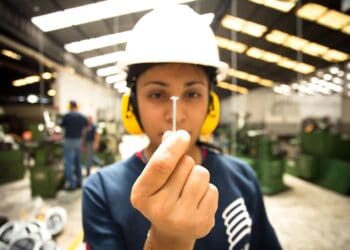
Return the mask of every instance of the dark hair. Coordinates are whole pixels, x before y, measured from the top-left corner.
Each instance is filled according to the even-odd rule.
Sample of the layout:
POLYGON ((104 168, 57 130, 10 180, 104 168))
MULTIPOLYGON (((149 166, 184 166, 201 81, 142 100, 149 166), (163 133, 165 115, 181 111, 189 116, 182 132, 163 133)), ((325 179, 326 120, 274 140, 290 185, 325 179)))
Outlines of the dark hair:
POLYGON ((77 108, 77 102, 73 100, 72 99, 69 103, 70 109, 74 109, 77 108))

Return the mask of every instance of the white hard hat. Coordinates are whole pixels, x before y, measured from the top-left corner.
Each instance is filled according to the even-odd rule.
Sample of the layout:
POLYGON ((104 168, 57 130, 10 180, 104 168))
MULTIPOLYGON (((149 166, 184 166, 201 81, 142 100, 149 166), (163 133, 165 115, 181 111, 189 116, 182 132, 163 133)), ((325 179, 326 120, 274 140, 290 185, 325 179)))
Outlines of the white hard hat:
POLYGON ((217 71, 218 81, 225 77, 227 69, 227 64, 219 60, 219 53, 215 37, 210 25, 213 15, 200 15, 186 5, 173 5, 155 9, 148 13, 141 18, 134 27, 128 40, 124 57, 121 61, 121 66, 126 67, 130 65, 144 63, 164 63, 168 62, 181 63, 188 63, 214 67, 217 71))

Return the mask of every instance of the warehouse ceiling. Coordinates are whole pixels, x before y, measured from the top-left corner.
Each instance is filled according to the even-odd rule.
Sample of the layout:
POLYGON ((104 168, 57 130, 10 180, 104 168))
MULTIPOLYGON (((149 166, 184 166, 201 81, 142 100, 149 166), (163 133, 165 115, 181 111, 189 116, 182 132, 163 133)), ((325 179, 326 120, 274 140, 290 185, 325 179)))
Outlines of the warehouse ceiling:
MULTIPOLYGON (((233 90, 243 93, 255 88, 268 87, 282 83, 290 84, 298 80, 315 75, 321 69, 327 68, 335 64, 343 67, 350 59, 350 25, 349 6, 344 10, 349 1, 325 0, 314 1, 272 0, 241 0, 237 1, 223 0, 200 0, 187 3, 201 14, 212 12, 215 16, 212 26, 218 39, 221 58, 231 66, 230 76, 225 80, 229 84, 236 83, 240 88, 232 88, 226 84, 218 91, 221 97, 229 96, 233 90), (312 21, 302 16, 301 8, 311 3, 321 4, 324 9, 304 9, 306 13, 318 13, 318 17, 322 16, 333 11, 345 19, 341 27, 332 28, 333 24, 339 22, 337 18, 330 16, 330 21, 325 18, 312 21), (293 3, 291 9, 285 12, 275 9, 278 3, 293 3), (234 25, 235 31, 224 26, 224 23, 234 25), (227 40, 231 40, 231 44, 223 44, 227 40), (268 6, 269 2, 273 2, 272 6, 268 6), (285 35, 289 35, 288 41, 285 35), (227 50, 230 46, 233 50, 227 50)), ((96 75, 97 70, 109 66, 113 66, 116 62, 90 68, 83 63, 86 59, 118 51, 122 51, 125 47, 125 43, 115 44, 100 48, 78 53, 68 52, 65 45, 75 42, 113 34, 130 30, 138 20, 147 11, 142 11, 71 26, 55 30, 45 32, 38 28, 32 21, 33 17, 73 8, 84 5, 105 2, 90 0, 1 0, 0 5, 0 49, 14 51, 21 55, 21 59, 14 59, 0 54, 0 72, 2 89, 10 89, 5 91, 1 91, 2 95, 10 95, 13 80, 32 75, 38 72, 53 71, 56 63, 67 66, 101 84, 106 84, 106 77, 96 75), (23 47, 33 51, 37 51, 47 59, 44 63, 38 63, 38 56, 29 56, 28 50, 24 53, 23 47)), ((26 89, 34 88, 40 91, 46 91, 37 86, 26 89)), ((115 6, 117 8, 122 1, 116 1, 115 6)))

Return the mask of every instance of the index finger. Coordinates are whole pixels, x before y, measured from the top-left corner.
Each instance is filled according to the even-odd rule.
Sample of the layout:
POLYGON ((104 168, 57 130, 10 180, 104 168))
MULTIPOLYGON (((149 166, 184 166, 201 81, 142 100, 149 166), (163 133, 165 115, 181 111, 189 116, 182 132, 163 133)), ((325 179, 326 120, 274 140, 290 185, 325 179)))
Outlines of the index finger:
POLYGON ((175 168, 180 159, 184 155, 188 148, 190 141, 190 136, 187 131, 181 130, 166 135, 166 139, 161 143, 150 159, 148 163, 143 171, 135 183, 133 190, 138 190, 138 194, 144 196, 149 196, 155 193, 165 184, 175 168))

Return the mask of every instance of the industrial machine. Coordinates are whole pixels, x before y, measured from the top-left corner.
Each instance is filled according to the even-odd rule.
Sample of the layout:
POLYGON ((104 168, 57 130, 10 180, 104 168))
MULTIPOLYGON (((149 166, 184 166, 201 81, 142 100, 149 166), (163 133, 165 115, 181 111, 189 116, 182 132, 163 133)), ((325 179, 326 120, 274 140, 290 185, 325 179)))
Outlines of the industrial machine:
POLYGON ((350 147, 350 138, 347 134, 342 134, 337 130, 331 128, 334 127, 323 119, 309 119, 304 121, 303 128, 300 138, 301 142, 301 153, 297 162, 297 176, 316 183, 324 187, 343 194, 350 194, 350 155, 349 151, 350 147))

